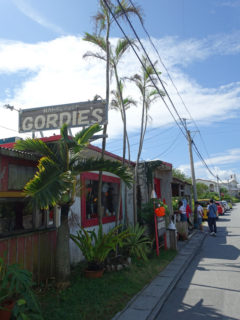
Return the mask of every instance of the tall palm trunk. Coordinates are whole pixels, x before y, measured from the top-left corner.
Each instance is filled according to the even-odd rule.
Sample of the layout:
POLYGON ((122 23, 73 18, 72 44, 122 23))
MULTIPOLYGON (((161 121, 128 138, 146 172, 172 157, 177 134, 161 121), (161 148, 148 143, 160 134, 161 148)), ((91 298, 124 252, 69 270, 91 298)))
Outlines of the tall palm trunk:
POLYGON ((134 173, 133 195, 134 201, 133 200, 134 205, 134 225, 138 224, 137 223, 137 194, 138 176, 138 170, 139 162, 141 154, 143 144, 143 140, 144 136, 143 137, 144 129, 145 110, 145 90, 144 88, 143 95, 142 108, 141 125, 140 138, 139 143, 139 147, 136 162, 134 173))
POLYGON ((69 237, 70 231, 69 233, 68 215, 70 207, 69 205, 63 205, 61 208, 61 224, 57 232, 57 238, 56 259, 56 276, 57 282, 66 282, 69 280, 70 272, 70 260, 69 241, 69 237))
MULTIPOLYGON (((123 100, 121 87, 119 78, 116 65, 114 62, 114 70, 117 86, 118 91, 120 99, 121 107, 121 111, 123 123, 123 149, 122 162, 123 166, 125 165, 126 149, 126 130, 127 132, 126 125, 126 113, 123 100)), ((118 206, 116 218, 116 223, 115 221, 116 227, 119 223, 119 220, 121 207, 122 193, 122 179, 120 182, 120 187, 118 199, 118 206)), ((126 202, 126 197, 125 200, 126 202)), ((126 204, 125 207, 126 209, 126 204)))
MULTIPOLYGON (((107 16, 107 20, 106 41, 106 46, 107 44, 106 51, 106 95, 107 113, 109 108, 110 87, 110 46, 109 42, 110 26, 109 16, 107 16)), ((98 204, 97 208, 98 212, 98 219, 99 225, 102 225, 103 212, 102 211, 102 200, 101 202, 102 196, 102 171, 100 171, 99 174, 98 195, 98 204)), ((103 160, 105 152, 106 146, 106 145, 107 123, 106 125, 105 123, 103 130, 103 134, 102 147, 102 151, 101 156, 103 160)))

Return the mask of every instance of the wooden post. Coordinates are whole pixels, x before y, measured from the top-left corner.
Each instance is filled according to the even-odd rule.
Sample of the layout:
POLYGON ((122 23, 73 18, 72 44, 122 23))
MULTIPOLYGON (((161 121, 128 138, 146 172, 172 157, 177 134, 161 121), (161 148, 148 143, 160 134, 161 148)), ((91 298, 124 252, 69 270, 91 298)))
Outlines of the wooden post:
POLYGON ((158 257, 159 255, 159 244, 158 233, 158 229, 157 218, 155 212, 155 202, 154 205, 154 215, 155 231, 156 247, 156 251, 158 257))

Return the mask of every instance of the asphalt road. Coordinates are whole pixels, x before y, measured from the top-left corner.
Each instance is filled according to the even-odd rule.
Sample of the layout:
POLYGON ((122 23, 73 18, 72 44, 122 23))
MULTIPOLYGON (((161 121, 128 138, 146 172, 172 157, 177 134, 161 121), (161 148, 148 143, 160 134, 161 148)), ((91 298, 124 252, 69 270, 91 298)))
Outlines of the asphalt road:
MULTIPOLYGON (((218 232, 216 238, 208 234, 199 253, 194 259, 187 269, 184 275, 178 283, 156 319, 157 320, 169 320, 173 319, 180 320, 206 320, 210 319, 219 320, 240 320, 240 204, 237 204, 231 212, 219 217, 217 224, 218 232)), ((207 225, 203 228, 208 231, 207 225)))

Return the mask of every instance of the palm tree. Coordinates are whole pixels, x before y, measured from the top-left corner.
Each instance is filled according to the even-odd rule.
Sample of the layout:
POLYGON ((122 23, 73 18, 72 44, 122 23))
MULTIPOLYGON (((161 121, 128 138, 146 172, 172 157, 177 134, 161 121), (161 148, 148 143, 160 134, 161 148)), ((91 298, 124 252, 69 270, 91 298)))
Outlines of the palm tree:
POLYGON ((119 85, 119 89, 117 90, 112 90, 111 93, 113 97, 112 96, 111 104, 110 108, 112 109, 120 112, 122 121, 123 123, 125 128, 124 133, 125 138, 126 136, 126 141, 128 149, 128 159, 129 163, 131 159, 130 146, 129 139, 126 127, 126 122, 124 125, 124 123, 127 120, 125 115, 124 117, 124 115, 128 109, 132 106, 137 106, 137 102, 132 98, 129 96, 128 96, 125 98, 123 98, 123 92, 124 86, 122 81, 120 79, 119 85))
MULTIPOLYGON (((160 97, 158 91, 155 86, 158 80, 158 76, 155 72, 157 63, 157 60, 152 66, 146 57, 142 57, 143 65, 141 68, 141 74, 136 74, 129 79, 129 80, 133 81, 139 90, 140 91, 142 107, 141 118, 141 124, 139 144, 138 152, 136 162, 134 176, 134 193, 133 191, 134 197, 134 223, 136 226, 137 220, 137 195, 138 173, 138 168, 139 162, 141 155, 145 135, 149 119, 150 119, 149 112, 150 107, 153 102, 160 97)), ((163 97, 165 95, 163 91, 160 92, 163 97)), ((157 73, 160 74, 160 72, 157 73)))
MULTIPOLYGON (((129 44, 129 41, 125 39, 119 39, 115 48, 109 45, 109 50, 110 52, 109 59, 110 75, 114 74, 116 82, 117 89, 111 92, 116 94, 115 95, 118 108, 121 112, 121 116, 123 123, 123 147, 122 162, 125 166, 126 150, 126 144, 128 139, 127 135, 126 112, 126 101, 124 101, 122 94, 123 89, 123 85, 121 80, 118 74, 117 66, 125 52, 127 51, 131 44, 135 45, 133 39, 129 44)), ((86 33, 84 39, 85 40, 94 44, 100 49, 100 52, 92 52, 88 51, 83 57, 92 57, 106 61, 107 57, 106 50, 107 46, 104 38, 86 33)), ((120 191, 118 201, 118 208, 116 218, 116 226, 119 221, 121 198, 121 193, 120 191)), ((120 190, 122 190, 122 183, 120 183, 120 190)), ((128 145, 128 150, 130 150, 129 147, 129 142, 128 145)), ((127 106, 130 107, 131 103, 127 106)))
MULTIPOLYGON (((109 0, 105 1, 101 0, 99 2, 100 6, 99 10, 94 18, 96 26, 96 31, 93 36, 101 38, 101 34, 105 31, 105 38, 104 36, 105 43, 105 47, 104 51, 106 52, 105 62, 106 60, 106 98, 107 110, 109 106, 110 94, 110 42, 109 44, 110 30, 111 26, 115 19, 111 16, 111 12, 113 13, 116 19, 120 19, 120 18, 124 19, 126 14, 128 15, 133 14, 137 16, 142 23, 142 17, 140 8, 136 6, 132 6, 132 4, 127 0, 121 0, 119 5, 115 5, 109 0)), ((105 124, 103 129, 102 152, 102 159, 106 148, 106 142, 107 124, 105 124)), ((102 186, 102 172, 99 172, 99 178, 98 195, 100 198, 102 186)), ((98 204, 98 209, 99 223, 102 223, 101 211, 100 204, 98 204)), ((85 40, 89 41, 88 38, 89 33, 85 35, 85 40)))
POLYGON ((40 155, 40 159, 38 165, 38 170, 32 180, 29 181, 24 188, 26 195, 32 197, 35 206, 41 208, 47 208, 51 205, 60 207, 61 211, 61 224, 58 229, 57 236, 56 265, 56 274, 58 282, 63 282, 68 280, 70 273, 69 236, 69 229, 68 220, 69 210, 75 199, 78 188, 78 177, 80 173, 88 171, 107 171, 115 174, 125 181, 128 186, 131 182, 131 174, 119 162, 101 159, 84 159, 82 152, 89 143, 89 140, 94 134, 102 129, 97 123, 89 128, 85 129, 78 133, 73 138, 69 138, 67 132, 67 125, 63 125, 61 129, 61 139, 55 143, 47 144, 39 139, 29 139, 17 141, 15 148, 19 150, 25 150, 34 152, 40 155))
MULTIPOLYGON (((111 108, 120 112, 123 123, 123 160, 122 162, 125 166, 125 162, 126 142, 128 146, 128 160, 130 164, 130 145, 128 136, 127 131, 126 114, 126 110, 130 108, 132 104, 133 105, 136 106, 137 104, 135 100, 134 100, 130 97, 123 98, 123 84, 121 80, 120 79, 117 90, 112 90, 111 92, 113 96, 112 100, 111 101, 111 108)), ((125 185, 124 193, 125 195, 125 213, 126 225, 128 225, 127 200, 126 202, 127 190, 127 186, 125 185)), ((119 194, 118 203, 118 209, 116 219, 116 225, 118 225, 119 221, 120 210, 121 200, 121 194, 119 194)), ((120 191, 121 189, 121 182, 120 184, 120 191)))

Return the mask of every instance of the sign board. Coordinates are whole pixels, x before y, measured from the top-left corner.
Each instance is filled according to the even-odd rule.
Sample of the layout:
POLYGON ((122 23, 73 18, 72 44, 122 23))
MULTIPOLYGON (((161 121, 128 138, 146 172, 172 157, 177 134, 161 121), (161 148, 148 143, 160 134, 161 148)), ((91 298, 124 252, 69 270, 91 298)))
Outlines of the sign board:
POLYGON ((49 106, 37 108, 26 109, 20 110, 19 115, 19 133, 29 132, 49 130, 60 129, 65 122, 70 128, 75 127, 80 127, 89 126, 95 123, 102 125, 107 123, 107 109, 105 101, 99 101, 91 101, 74 103, 59 105, 49 106))
POLYGON ((165 234, 166 230, 166 226, 165 217, 157 217, 157 222, 158 236, 163 236, 165 234))

